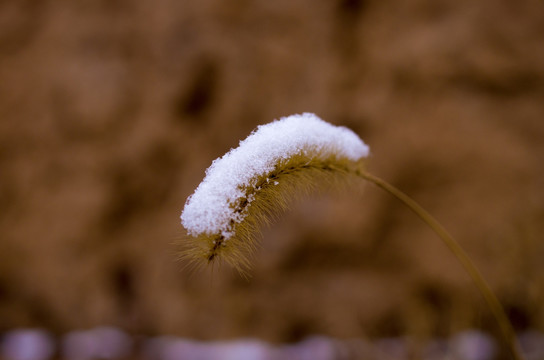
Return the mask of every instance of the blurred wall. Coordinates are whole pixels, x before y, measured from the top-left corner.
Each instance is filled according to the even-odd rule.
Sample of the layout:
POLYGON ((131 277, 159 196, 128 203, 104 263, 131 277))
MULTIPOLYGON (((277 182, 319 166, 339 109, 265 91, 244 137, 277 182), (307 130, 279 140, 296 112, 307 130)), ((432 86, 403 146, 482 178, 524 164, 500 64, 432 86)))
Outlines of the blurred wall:
POLYGON ((416 198, 461 241, 497 292, 518 329, 544 328, 543 230, 544 226, 544 8, 542 1, 364 0, 309 1, 305 0, 211 0, 195 1, 91 0, 71 1, 9 0, 0 2, 0 330, 35 325, 59 332, 105 324, 119 326, 133 333, 178 335, 207 340, 253 335, 271 341, 292 341, 317 333, 340 337, 403 335, 446 335, 467 327, 496 327, 477 292, 450 253, 422 223, 398 203, 371 186, 356 185, 344 192, 319 195, 294 204, 292 210, 266 232, 248 282, 226 265, 191 275, 177 260, 173 241, 183 235, 178 213, 202 177, 207 166, 261 124, 294 113, 312 111, 331 123, 350 127, 371 145, 370 169, 416 198))

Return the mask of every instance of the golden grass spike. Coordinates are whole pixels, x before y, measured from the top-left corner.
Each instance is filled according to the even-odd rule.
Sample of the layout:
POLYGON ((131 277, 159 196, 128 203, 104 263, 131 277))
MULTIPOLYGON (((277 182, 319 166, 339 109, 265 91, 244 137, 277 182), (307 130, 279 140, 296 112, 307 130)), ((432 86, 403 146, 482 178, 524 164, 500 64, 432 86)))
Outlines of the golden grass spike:
POLYGON ((308 192, 322 184, 343 178, 369 154, 368 146, 353 132, 347 128, 334 126, 309 113, 287 117, 259 127, 241 142, 239 146, 213 162, 206 172, 205 178, 186 202, 181 217, 182 224, 187 230, 188 238, 183 241, 181 257, 192 262, 208 263, 222 259, 241 271, 249 266, 249 257, 256 247, 256 237, 263 225, 267 224, 289 205, 289 199, 308 192))
POLYGON ((250 267, 250 259, 257 246, 261 236, 261 229, 267 226, 281 214, 290 204, 294 199, 324 188, 336 188, 354 178, 354 169, 362 166, 360 162, 330 156, 326 158, 318 153, 299 154, 278 162, 272 171, 260 175, 253 180, 253 186, 243 187, 244 196, 233 205, 235 213, 243 214, 245 218, 241 222, 232 221, 229 231, 233 235, 227 239, 220 233, 204 234, 196 236, 189 235, 182 240, 180 258, 196 266, 208 264, 215 261, 224 261, 244 275, 250 267))
POLYGON ((309 192, 326 183, 344 181, 352 175, 373 183, 397 198, 421 218, 443 241, 471 277, 498 323, 506 344, 513 359, 519 360, 523 359, 511 324, 500 303, 470 258, 453 237, 428 213, 417 203, 399 190, 381 179, 365 171, 363 160, 368 154, 368 148, 351 130, 332 126, 310 113, 284 118, 260 128, 241 143, 239 148, 233 150, 214 162, 207 172, 206 178, 187 201, 181 217, 183 225, 188 229, 188 237, 184 240, 180 257, 192 264, 208 264, 222 259, 234 267, 243 275, 250 266, 250 257, 257 244, 256 236, 260 229, 286 208, 292 198, 309 192), (221 180, 229 183, 231 188, 223 192, 221 180), (241 178, 233 180, 223 176, 233 173, 241 178), (267 151, 270 146, 279 147, 279 151, 267 151), (306 135, 304 126, 310 126, 306 135), (205 202, 201 208, 199 201, 205 202), (212 206, 223 207, 218 210, 212 206))

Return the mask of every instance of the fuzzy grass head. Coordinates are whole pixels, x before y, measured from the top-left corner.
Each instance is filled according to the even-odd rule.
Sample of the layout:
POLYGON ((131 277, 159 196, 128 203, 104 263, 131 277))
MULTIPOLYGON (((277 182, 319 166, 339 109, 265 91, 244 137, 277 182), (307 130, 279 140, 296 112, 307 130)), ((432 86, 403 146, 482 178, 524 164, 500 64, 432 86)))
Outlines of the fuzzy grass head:
POLYGON ((368 156, 369 148, 357 135, 347 128, 334 126, 309 113, 287 117, 259 127, 244 140, 240 142, 239 146, 213 162, 206 172, 205 178, 186 202, 181 218, 182 225, 186 228, 188 235, 184 241, 181 257, 195 264, 204 264, 223 259, 243 273, 250 266, 249 257, 256 247, 256 237, 260 228, 286 207, 294 196, 307 192, 324 183, 348 178, 353 175, 374 184, 398 199, 424 221, 438 236, 450 250, 474 281, 496 319, 504 338, 504 343, 515 360, 523 360, 512 325, 499 301, 468 255, 454 238, 444 229, 442 225, 416 202, 394 186, 367 172, 362 161, 368 156))
POLYGON ((357 169, 361 168, 364 159, 368 156, 369 148, 357 135, 347 128, 334 126, 309 113, 294 115, 260 126, 236 147, 220 158, 215 160, 207 170, 205 178, 187 200, 181 216, 181 222, 187 231, 187 237, 183 240, 181 257, 192 262, 207 263, 222 259, 242 272, 250 266, 249 257, 255 249, 260 229, 288 206, 292 198, 315 189, 321 185, 345 179, 357 169))

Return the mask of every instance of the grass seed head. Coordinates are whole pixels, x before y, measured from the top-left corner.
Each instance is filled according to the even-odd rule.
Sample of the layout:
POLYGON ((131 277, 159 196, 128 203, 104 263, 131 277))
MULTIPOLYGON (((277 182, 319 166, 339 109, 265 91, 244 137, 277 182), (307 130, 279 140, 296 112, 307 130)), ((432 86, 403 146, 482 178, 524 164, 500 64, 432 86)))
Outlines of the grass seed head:
POLYGON ((206 176, 193 195, 188 198, 181 216, 182 223, 187 231, 187 236, 182 242, 181 258, 195 264, 203 264, 222 259, 243 273, 250 265, 250 258, 256 247, 261 229, 287 208, 292 199, 309 193, 326 185, 335 186, 349 179, 354 170, 363 166, 363 160, 368 154, 368 148, 360 138, 347 128, 334 126, 325 122, 314 115, 308 113, 287 117, 259 127, 235 149, 213 162, 206 172, 206 176))

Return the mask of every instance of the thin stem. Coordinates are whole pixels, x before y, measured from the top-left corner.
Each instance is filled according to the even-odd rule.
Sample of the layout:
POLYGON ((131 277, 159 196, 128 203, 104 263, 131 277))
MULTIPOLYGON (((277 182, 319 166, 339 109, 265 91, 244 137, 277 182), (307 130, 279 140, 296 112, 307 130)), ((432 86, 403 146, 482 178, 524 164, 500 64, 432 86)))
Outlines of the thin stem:
POLYGON ((493 314, 497 322, 512 356, 516 360, 523 360, 515 334, 511 324, 501 304, 478 269, 467 254, 459 244, 444 228, 441 224, 417 203, 401 191, 392 185, 377 177, 364 171, 357 171, 357 175, 381 188, 395 197, 402 202, 425 222, 443 241, 459 261, 471 278, 483 296, 489 308, 493 314))

